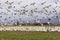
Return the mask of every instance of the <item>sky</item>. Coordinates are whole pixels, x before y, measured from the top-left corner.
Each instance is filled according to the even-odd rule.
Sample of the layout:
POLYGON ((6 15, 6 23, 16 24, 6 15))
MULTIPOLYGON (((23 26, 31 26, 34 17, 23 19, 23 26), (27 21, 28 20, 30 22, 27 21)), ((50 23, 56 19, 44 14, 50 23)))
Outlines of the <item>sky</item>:
POLYGON ((41 23, 45 23, 49 22, 53 24, 60 24, 60 0, 0 0, 0 24, 13 24, 13 23, 18 21, 20 23, 31 23, 32 24, 36 22, 41 23), (49 19, 51 20, 48 20, 49 19))

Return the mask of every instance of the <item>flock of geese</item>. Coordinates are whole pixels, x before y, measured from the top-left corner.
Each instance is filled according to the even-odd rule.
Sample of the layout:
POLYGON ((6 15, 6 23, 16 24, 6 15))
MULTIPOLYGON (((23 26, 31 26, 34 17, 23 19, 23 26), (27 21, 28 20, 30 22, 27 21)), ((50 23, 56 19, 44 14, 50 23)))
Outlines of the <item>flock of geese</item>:
MULTIPOLYGON (((24 24, 31 23, 40 23, 42 26, 43 24, 41 22, 43 18, 44 19, 48 19, 47 20, 47 22, 50 26, 50 21, 54 19, 58 19, 59 23, 60 21, 59 17, 60 19, 60 0, 48 0, 50 1, 46 0, 0 0, 0 25, 11 25, 15 23, 16 25, 17 23, 21 24, 26 23, 24 24)), ((44 20, 45 22, 46 20, 44 20)))

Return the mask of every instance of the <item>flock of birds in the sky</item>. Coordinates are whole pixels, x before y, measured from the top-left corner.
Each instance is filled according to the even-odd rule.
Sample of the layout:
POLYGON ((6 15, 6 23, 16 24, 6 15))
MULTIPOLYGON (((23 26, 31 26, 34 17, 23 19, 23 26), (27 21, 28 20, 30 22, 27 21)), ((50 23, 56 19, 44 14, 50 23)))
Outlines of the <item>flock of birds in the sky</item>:
POLYGON ((29 23, 33 24, 34 23, 38 23, 43 24, 44 22, 49 24, 53 22, 50 20, 57 20, 55 21, 54 22, 54 23, 58 21, 59 23, 60 21, 60 0, 0 0, 0 25, 11 25, 15 23, 16 25, 18 21, 19 24, 25 24, 29 23))

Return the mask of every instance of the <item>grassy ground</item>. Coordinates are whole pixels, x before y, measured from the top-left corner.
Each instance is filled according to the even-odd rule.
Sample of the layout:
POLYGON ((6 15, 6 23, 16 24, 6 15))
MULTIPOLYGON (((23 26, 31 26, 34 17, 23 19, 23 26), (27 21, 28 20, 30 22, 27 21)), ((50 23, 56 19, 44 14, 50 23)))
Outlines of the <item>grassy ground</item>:
POLYGON ((0 40, 60 40, 60 33, 56 32, 26 32, 16 31, 8 32, 10 31, 6 32, 0 32, 0 40))

